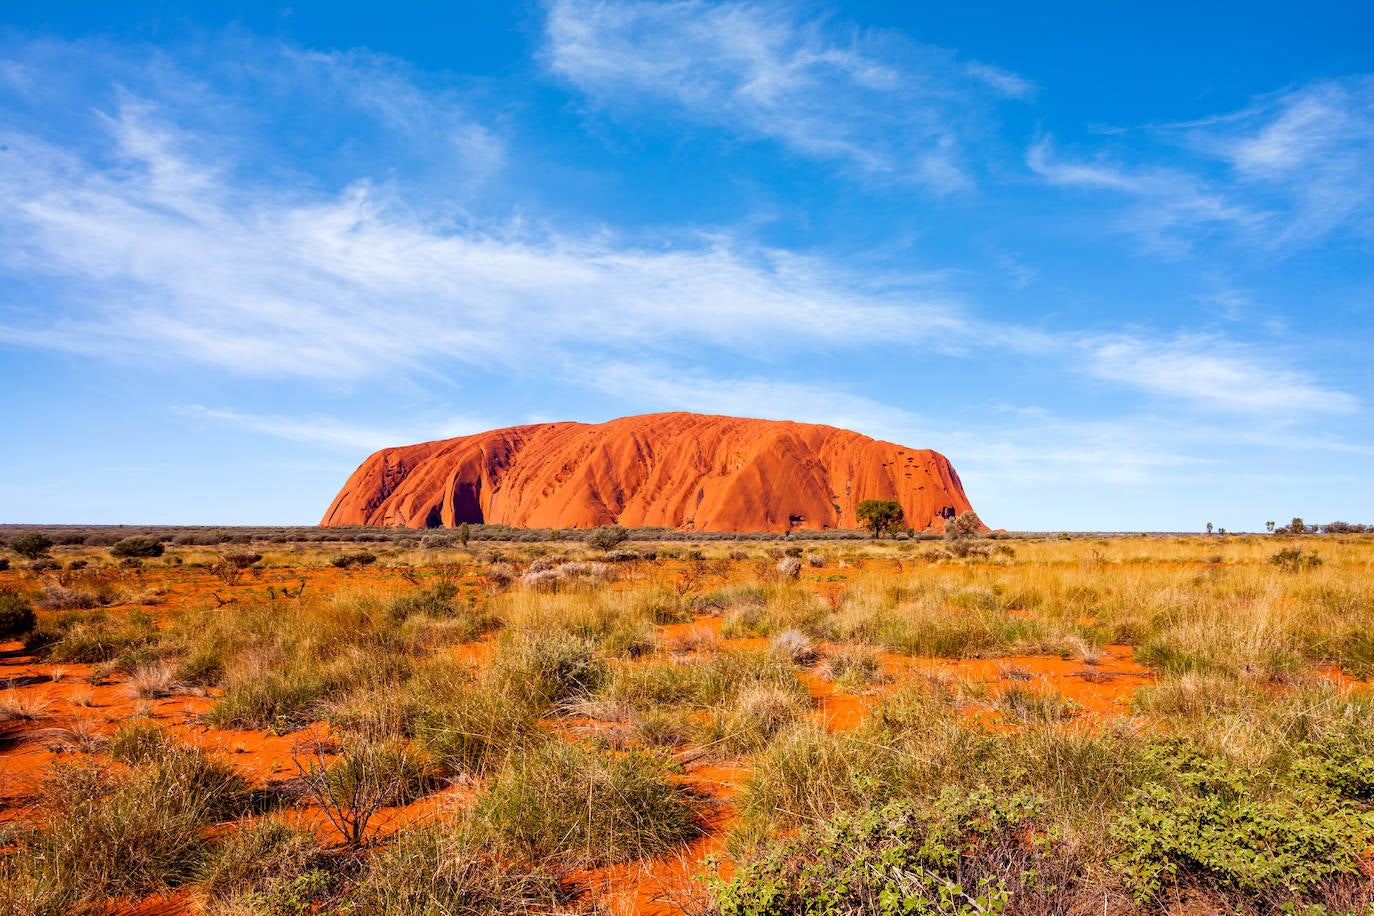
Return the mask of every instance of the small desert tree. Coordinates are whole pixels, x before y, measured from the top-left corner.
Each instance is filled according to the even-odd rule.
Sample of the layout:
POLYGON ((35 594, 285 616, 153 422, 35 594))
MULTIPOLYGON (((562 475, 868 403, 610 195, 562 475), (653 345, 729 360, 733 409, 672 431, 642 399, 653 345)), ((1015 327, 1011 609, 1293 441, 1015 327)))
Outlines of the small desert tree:
POLYGON ((860 501, 856 508, 856 517, 859 522, 873 531, 875 538, 881 538, 883 531, 894 530, 904 521, 904 514, 900 502, 893 500, 884 500, 871 499, 860 501))
POLYGON ((30 532, 19 536, 10 542, 10 548, 23 557, 30 560, 34 560, 45 555, 49 548, 53 546, 52 540, 40 532, 30 532))
POLYGON ((608 552, 626 541, 629 536, 629 531, 624 527, 617 525, 601 526, 591 530, 586 539, 587 544, 592 547, 603 551, 608 552))
POLYGON ((984 526, 974 511, 970 510, 962 513, 954 518, 947 520, 944 531, 944 537, 952 552, 959 556, 966 556, 970 551, 969 541, 981 536, 984 526))
POLYGON ((471 537, 471 525, 467 522, 463 522, 458 528, 458 540, 463 547, 467 547, 471 537))
POLYGON ((369 838, 369 823, 383 807, 407 804, 423 793, 430 781, 419 755, 399 742, 359 738, 345 744, 331 763, 326 756, 331 748, 317 735, 311 735, 292 746, 292 760, 306 791, 351 848, 361 848, 369 838))

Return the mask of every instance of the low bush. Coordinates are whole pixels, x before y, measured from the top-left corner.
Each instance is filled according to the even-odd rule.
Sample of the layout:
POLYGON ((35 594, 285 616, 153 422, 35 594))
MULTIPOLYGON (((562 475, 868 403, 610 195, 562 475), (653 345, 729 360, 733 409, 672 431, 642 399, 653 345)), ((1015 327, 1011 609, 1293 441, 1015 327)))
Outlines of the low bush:
POLYGON ((350 846, 358 848, 368 839, 370 822, 381 808, 408 804, 433 788, 434 777, 423 757, 404 742, 396 739, 378 740, 363 738, 349 740, 332 761, 327 761, 323 745, 316 739, 308 739, 293 751, 293 761, 309 795, 350 846))
POLYGON ((262 555, 254 551, 230 551, 223 555, 222 561, 233 569, 244 570, 251 568, 263 559, 262 555))
POLYGON ((988 913, 1033 914, 1070 912, 1088 897, 1080 888, 1077 855, 1041 817, 1042 806, 1035 796, 981 790, 966 794, 949 789, 929 808, 905 800, 855 814, 841 813, 789 840, 760 858, 744 863, 729 881, 716 881, 716 904, 722 916, 859 913, 887 916, 902 914, 944 914, 959 916, 988 913))
POLYGON ((1277 793, 1265 792, 1264 781, 1233 762, 1186 749, 1159 748, 1154 751, 1169 777, 1137 790, 1124 801, 1124 812, 1112 825, 1111 835, 1119 850, 1112 860, 1140 903, 1162 902, 1174 887, 1195 887, 1230 895, 1236 904, 1262 901, 1275 907, 1313 902, 1311 893, 1334 879, 1355 878, 1363 873, 1363 858, 1374 836, 1374 821, 1367 812, 1342 802, 1335 794, 1318 788, 1287 786, 1277 793))
POLYGON ((53 546, 53 540, 40 532, 29 532, 15 538, 9 542, 9 548, 22 557, 29 560, 35 560, 46 555, 48 550, 53 546))
POLYGON ((15 591, 0 590, 0 639, 7 639, 24 636, 35 628, 38 620, 30 603, 15 591))
POLYGON ((131 558, 152 558, 162 556, 165 551, 165 545, 155 537, 144 535, 131 535, 120 540, 111 547, 111 556, 118 559, 131 558))
POLYGON ((1287 572, 1296 573, 1317 567, 1323 562, 1321 556, 1314 551, 1305 551, 1299 547, 1290 547, 1281 550, 1271 556, 1269 562, 1287 572))
POLYGON ((377 559, 376 555, 366 551, 359 551, 337 555, 331 559, 331 565, 343 569, 351 568, 357 566, 367 566, 373 564, 377 559))

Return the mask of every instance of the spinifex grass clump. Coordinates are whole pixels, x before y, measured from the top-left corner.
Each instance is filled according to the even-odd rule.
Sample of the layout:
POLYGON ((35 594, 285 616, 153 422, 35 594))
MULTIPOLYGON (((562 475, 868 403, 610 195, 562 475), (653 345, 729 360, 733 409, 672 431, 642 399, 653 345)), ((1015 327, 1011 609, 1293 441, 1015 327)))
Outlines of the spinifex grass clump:
POLYGON ((519 916, 570 911, 561 908, 571 897, 554 871, 538 866, 521 865, 495 855, 489 847, 462 828, 451 830, 429 827, 400 833, 370 860, 352 888, 344 894, 345 912, 366 913, 375 916, 519 916))
POLYGON ((350 664, 329 664, 298 659, 294 664, 289 662, 266 665, 242 662, 228 673, 225 679, 225 691, 209 712, 209 720, 215 727, 259 730, 283 733, 297 730, 317 720, 322 712, 322 704, 326 698, 343 690, 353 681, 350 664))
POLYGON ((360 687, 403 684, 415 662, 400 634, 406 621, 396 619, 385 600, 371 595, 345 592, 325 600, 302 600, 287 614, 274 607, 272 602, 246 603, 229 613, 196 615, 175 629, 170 640, 183 655, 183 667, 193 661, 197 670, 220 672, 215 679, 225 690, 210 712, 210 721, 218 727, 291 732, 321 718, 327 704, 360 687))
POLYGON ((840 649, 827 655, 820 672, 823 677, 834 682, 838 688, 854 689, 884 682, 888 679, 884 671, 881 658, 874 650, 859 646, 853 646, 840 649))
POLYGON ((607 669, 586 640, 572 635, 554 634, 543 638, 533 635, 522 635, 503 639, 486 675, 490 684, 542 711, 552 711, 567 702, 590 694, 604 679, 607 669))
POLYGON ((711 750, 731 754, 753 753, 767 746, 774 737, 804 721, 810 707, 805 694, 765 685, 752 685, 741 689, 723 706, 712 711, 699 736, 701 743, 711 750))
POLYGON ((68 611, 41 621, 39 626, 27 634, 25 642, 27 648, 54 662, 96 663, 115 660, 122 656, 153 645, 158 640, 151 616, 141 611, 118 613, 95 609, 91 611, 68 611))
POLYGON ((280 820, 269 818, 236 829, 202 869, 199 887, 203 911, 209 916, 239 916, 243 914, 308 912, 311 905, 326 895, 339 879, 330 871, 331 862, 313 833, 289 826, 280 820))
POLYGON ((248 813, 248 785, 231 770, 195 750, 166 743, 154 748, 151 741, 128 772, 115 775, 90 764, 57 766, 42 790, 42 808, 50 817, 45 826, 19 838, 19 856, 6 856, 0 869, 0 900, 19 891, 27 894, 33 912, 72 913, 79 905, 114 898, 134 898, 182 885, 194 877, 210 849, 206 828, 224 819, 248 813))
POLYGON ((626 862, 662 853, 700 833, 698 805, 688 793, 671 779, 664 759, 644 752, 616 753, 553 740, 513 756, 477 801, 473 811, 475 829, 499 848, 526 859, 589 866, 626 862))

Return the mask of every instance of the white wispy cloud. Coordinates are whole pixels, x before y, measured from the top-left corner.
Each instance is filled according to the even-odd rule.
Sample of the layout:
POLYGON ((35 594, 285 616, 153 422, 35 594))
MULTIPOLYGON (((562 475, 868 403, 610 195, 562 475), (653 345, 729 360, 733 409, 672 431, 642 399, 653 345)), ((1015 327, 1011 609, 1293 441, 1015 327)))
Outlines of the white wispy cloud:
POLYGON ((583 239, 560 234, 457 230, 420 220, 392 188, 360 182, 335 197, 232 184, 229 167, 187 160, 183 152, 200 144, 154 118, 146 104, 130 104, 105 119, 118 161, 102 168, 26 135, 1 135, 13 154, 0 178, 0 234, 11 243, 3 261, 11 270, 40 271, 62 280, 81 309, 35 322, 5 321, 0 339, 88 352, 143 354, 149 347, 246 374, 354 378, 406 367, 449 363, 530 367, 532 359, 577 348, 700 346, 778 355, 821 338, 840 346, 885 339, 910 343, 964 331, 960 305, 916 276, 880 285, 813 258, 737 245, 727 237, 704 238, 689 246, 654 249, 621 244, 601 233, 583 239))
POLYGON ((332 416, 317 414, 303 415, 255 414, 237 410, 206 407, 202 405, 189 405, 175 409, 183 417, 226 425, 259 434, 327 449, 354 452, 371 452, 381 448, 408 443, 455 437, 483 431, 492 427, 492 423, 466 418, 452 418, 442 422, 392 426, 371 426, 348 422, 332 416))
POLYGON ((1027 151, 1027 165, 1051 184, 1117 193, 1134 201, 1118 225, 1143 236, 1156 246, 1178 252, 1202 235, 1220 229, 1245 242, 1282 252, 1345 232, 1367 238, 1374 230, 1374 75, 1361 75, 1342 79, 1324 80, 1261 97, 1243 110, 1187 123, 1150 125, 1138 131, 1111 130, 1114 146, 1085 157, 1059 156, 1049 138, 1038 139, 1027 151))
MULTIPOLYGON (((0 130, 0 267, 15 279, 0 299, 0 343, 63 350, 138 363, 207 365, 234 375, 354 382, 384 378, 448 377, 457 368, 499 369, 516 376, 600 386, 578 367, 601 364, 650 409, 652 400, 692 409, 757 414, 766 405, 780 415, 877 430, 914 428, 917 419, 853 394, 760 380, 807 355, 843 352, 985 358, 1006 354, 1047 360, 1145 394, 1216 412, 1349 412, 1355 398, 1227 339, 1129 333, 1106 338, 979 319, 939 274, 859 274, 822 257, 751 245, 725 233, 627 241, 600 227, 582 234, 533 228, 519 221, 432 220, 404 186, 358 180, 339 191, 294 181, 246 179, 231 151, 251 144, 180 126, 178 108, 125 92, 95 117, 99 136, 79 144, 49 142, 33 131, 0 130), (702 368, 671 385, 624 366, 752 366, 753 382, 702 368), (39 280, 49 285, 42 303, 27 303, 25 290, 39 280)), ((417 90, 387 122, 424 125, 423 92, 417 90)), ((319 441, 359 442, 370 435, 316 428, 319 441)), ((359 64, 324 58, 331 87, 342 69, 370 72, 359 64)), ((442 124, 452 124, 454 107, 441 100, 442 124)))
POLYGON ((1279 243, 1319 239, 1344 228, 1366 236, 1374 233, 1374 74, 1344 79, 1321 81, 1267 97, 1244 117, 1193 137, 1194 142, 1226 159, 1242 184, 1279 194, 1289 202, 1291 216, 1278 239, 1279 243))
POLYGON ((1360 407, 1357 399, 1348 393, 1321 386, 1306 374, 1276 367, 1269 361, 1261 361, 1243 348, 1214 336, 1194 335, 1151 345, 1132 337, 1089 338, 1083 342, 1090 372, 1100 378, 1129 384, 1146 391, 1188 401, 1198 402, 1229 411, 1295 415, 1352 413, 1360 407))
POLYGON ((961 60, 948 50, 918 45, 900 36, 844 28, 830 21, 801 19, 793 8, 768 2, 708 2, 704 0, 553 0, 547 6, 546 55, 551 71, 578 87, 598 106, 617 111, 664 111, 697 123, 725 128, 743 137, 772 139, 799 155, 846 165, 869 177, 918 184, 942 194, 972 183, 969 142, 978 137, 997 98, 1025 98, 1034 88, 1025 78, 991 65, 961 60))
POLYGON ((1133 200, 1134 204, 1116 222, 1122 230, 1142 237, 1152 249, 1173 253, 1185 252, 1201 234, 1219 229, 1253 235, 1262 231, 1274 219, 1273 214, 1246 204, 1191 173, 1177 168, 1127 166, 1103 156, 1088 160, 1066 158, 1058 155, 1050 138, 1041 138, 1027 152, 1027 165, 1041 178, 1054 185, 1117 193, 1133 200))

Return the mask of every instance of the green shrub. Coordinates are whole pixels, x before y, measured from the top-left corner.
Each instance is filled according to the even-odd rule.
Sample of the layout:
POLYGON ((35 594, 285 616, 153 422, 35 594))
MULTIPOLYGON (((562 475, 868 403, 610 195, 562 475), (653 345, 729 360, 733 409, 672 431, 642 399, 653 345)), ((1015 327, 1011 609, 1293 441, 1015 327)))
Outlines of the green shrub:
POLYGON ((345 569, 357 566, 365 566, 373 564, 377 558, 374 554, 366 551, 360 551, 337 555, 331 559, 331 563, 334 567, 345 569))
POLYGON ((616 754, 558 740, 515 754, 475 803, 473 817, 478 832, 501 848, 525 858, 589 867, 624 862, 657 855, 701 833, 696 808, 688 793, 669 779, 662 759, 644 752, 616 754))
POLYGON ((595 528, 588 532, 585 542, 592 548, 608 552, 626 541, 629 536, 629 531, 620 525, 609 525, 595 528))
POLYGON ((1308 552, 1298 547, 1290 547, 1279 551, 1269 558, 1269 562, 1287 572, 1295 573, 1314 568, 1323 562, 1321 556, 1314 551, 1308 552))
POLYGON ((37 532, 30 532, 17 537, 9 543, 10 550, 29 560, 35 560, 46 555, 47 551, 53 546, 53 541, 44 534, 37 532))
POLYGON ((1256 775, 1226 760, 1191 751, 1160 748, 1153 751, 1172 778, 1137 789, 1124 801, 1124 813, 1114 821, 1110 832, 1119 850, 1112 861, 1140 903, 1159 900, 1170 887, 1199 887, 1233 894, 1242 899, 1278 904, 1303 902, 1309 891, 1329 880, 1359 875, 1374 832, 1370 815, 1343 802, 1332 792, 1314 787, 1289 786, 1279 793, 1265 794, 1263 782, 1256 775))
MULTIPOLYGON (((1374 801, 1374 757, 1367 748, 1358 747, 1350 736, 1337 736, 1320 743, 1304 743, 1298 746, 1294 769, 1297 782, 1327 787, 1338 797, 1367 804, 1374 801)), ((1362 736, 1367 744, 1370 737, 1366 734, 1362 736)))
POLYGON ((746 916, 859 913, 889 916, 901 914, 935 914, 961 916, 1009 911, 1027 913, 1070 912, 1078 894, 1076 856, 1040 818, 1041 805, 1034 796, 980 790, 967 794, 948 789, 929 809, 904 800, 855 814, 842 813, 785 841, 763 857, 743 864, 729 881, 715 881, 716 903, 722 916, 746 916))
POLYGON ((12 591, 0 590, 0 639, 7 639, 26 635, 35 628, 38 620, 31 604, 20 595, 12 591))
POLYGON ((111 556, 115 558, 152 558, 162 556, 165 550, 164 544, 156 538, 145 535, 131 535, 117 542, 111 549, 111 556))

